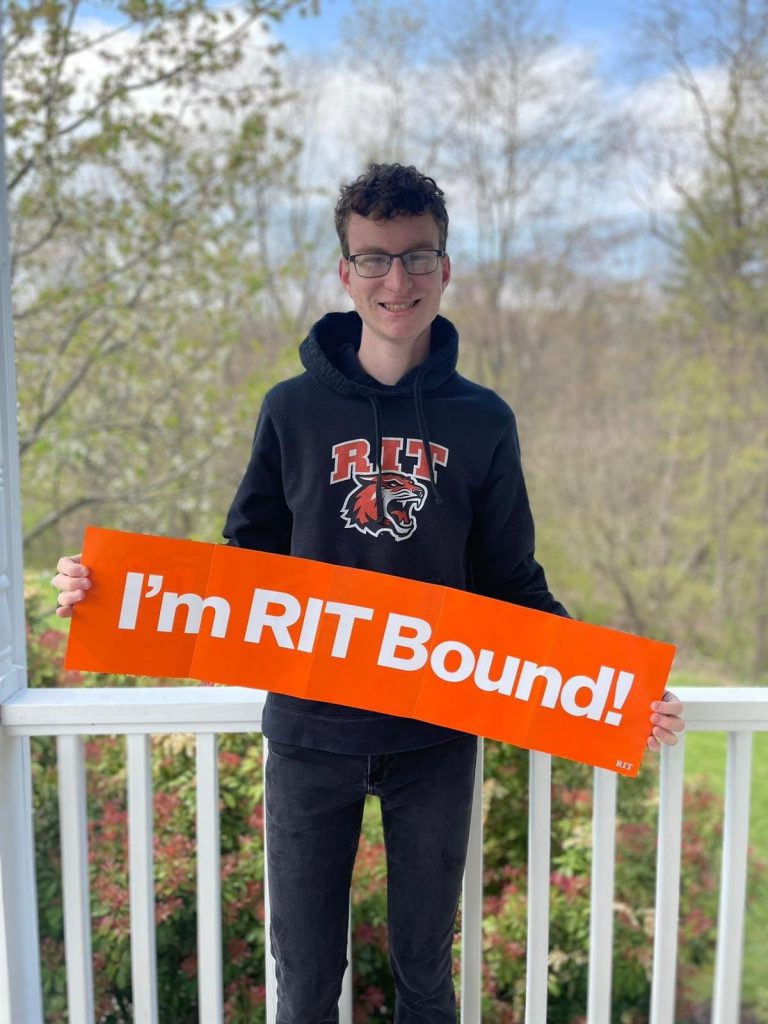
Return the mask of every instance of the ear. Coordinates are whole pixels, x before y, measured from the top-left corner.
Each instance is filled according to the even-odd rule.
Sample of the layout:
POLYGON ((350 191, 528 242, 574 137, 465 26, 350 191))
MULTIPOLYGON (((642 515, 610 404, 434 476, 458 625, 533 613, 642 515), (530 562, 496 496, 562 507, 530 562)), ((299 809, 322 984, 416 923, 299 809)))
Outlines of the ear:
POLYGON ((340 281, 347 292, 351 295, 350 284, 350 279, 351 265, 349 261, 342 256, 339 261, 338 269, 340 281))
POLYGON ((451 275, 451 267, 450 258, 447 254, 442 257, 442 266, 441 270, 442 274, 442 290, 444 291, 450 281, 451 275))

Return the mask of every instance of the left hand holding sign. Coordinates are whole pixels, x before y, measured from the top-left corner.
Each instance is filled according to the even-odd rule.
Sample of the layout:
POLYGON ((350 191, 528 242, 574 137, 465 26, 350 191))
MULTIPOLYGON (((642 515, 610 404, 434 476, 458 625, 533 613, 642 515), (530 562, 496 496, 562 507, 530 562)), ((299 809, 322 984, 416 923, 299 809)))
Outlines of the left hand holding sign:
POLYGON ((57 599, 56 615, 62 618, 68 618, 72 616, 74 606, 85 598, 91 586, 90 570, 81 563, 82 554, 78 554, 71 556, 62 556, 57 563, 57 570, 51 581, 52 585, 59 591, 57 599))

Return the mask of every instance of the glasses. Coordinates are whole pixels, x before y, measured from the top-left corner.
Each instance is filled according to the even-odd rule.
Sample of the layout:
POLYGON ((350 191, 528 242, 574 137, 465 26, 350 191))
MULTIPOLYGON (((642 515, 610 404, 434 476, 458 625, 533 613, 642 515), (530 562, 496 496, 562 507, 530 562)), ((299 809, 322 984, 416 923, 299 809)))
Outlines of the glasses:
POLYGON ((349 256, 347 260, 353 264, 358 275, 365 278, 385 277, 390 270, 393 260, 400 259, 406 272, 412 275, 425 275, 435 272, 438 268, 440 260, 445 254, 445 250, 435 249, 425 249, 396 254, 374 253, 361 253, 349 256))

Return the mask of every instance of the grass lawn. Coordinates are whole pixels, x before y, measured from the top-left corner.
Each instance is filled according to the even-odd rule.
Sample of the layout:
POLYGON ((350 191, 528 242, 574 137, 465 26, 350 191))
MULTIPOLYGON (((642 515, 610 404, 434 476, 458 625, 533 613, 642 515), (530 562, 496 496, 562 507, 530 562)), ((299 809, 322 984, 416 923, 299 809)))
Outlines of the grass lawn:
MULTIPOLYGON (((765 964, 768 959, 768 733, 756 733, 753 741, 751 796, 750 843, 752 862, 755 866, 748 896, 745 930, 743 990, 745 1003, 752 1005, 757 1012, 759 1021, 768 1022, 768 986, 765 979, 765 964)), ((704 778, 717 793, 724 794, 727 742, 725 733, 689 733, 686 738, 685 771, 687 779, 704 778)), ((678 676, 671 681, 680 685, 719 685, 711 681, 695 680, 678 676)), ((715 851, 719 861, 720 851, 715 851)))

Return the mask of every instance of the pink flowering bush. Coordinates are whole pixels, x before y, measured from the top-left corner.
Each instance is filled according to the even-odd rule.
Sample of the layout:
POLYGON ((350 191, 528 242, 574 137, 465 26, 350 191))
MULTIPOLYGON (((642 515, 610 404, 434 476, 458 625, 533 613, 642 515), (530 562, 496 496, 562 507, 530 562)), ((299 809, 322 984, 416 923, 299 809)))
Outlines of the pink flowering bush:
MULTIPOLYGON (((229 1024, 262 1024, 265 1020, 263 863, 262 742, 258 735, 233 734, 220 737, 221 871, 225 1021, 229 1024)), ((193 736, 160 736, 153 739, 155 912, 160 1019, 180 1024, 198 1024, 195 820, 195 746, 193 736)), ((127 1024, 133 1020, 130 962, 130 925, 125 743, 123 737, 95 736, 86 742, 89 859, 96 1021, 100 1024, 127 1024)), ((57 778, 55 741, 49 738, 33 739, 32 754, 34 782, 36 861, 46 1024, 67 1022, 57 778)), ((31 686, 126 685, 126 680, 64 673, 61 664, 66 635, 37 625, 33 594, 28 637, 29 676, 31 686)))
MULTIPOLYGON (((484 824, 484 927, 482 1024, 522 1024, 525 1018, 527 915, 527 821, 528 753, 500 743, 485 743, 484 824)), ((550 964, 547 1024, 586 1024, 591 866, 592 769, 555 758, 553 772, 550 896, 550 964)), ((658 773, 656 758, 650 757, 637 780, 620 780, 615 873, 612 1019, 618 1024, 647 1024, 649 1013, 654 921, 658 773)), ((686 789, 682 853, 681 924, 676 1021, 687 1024, 703 1019, 696 983, 712 966, 715 944, 719 866, 714 855, 720 844, 721 800, 699 783, 686 789)), ((386 894, 383 847, 377 811, 367 816, 354 880, 353 917, 355 985, 355 1024, 393 1020, 394 992, 389 972, 386 943, 386 894)), ((458 982, 460 933, 455 944, 455 974, 458 982)))
MULTIPOLYGON (((263 863, 261 832, 261 744, 255 736, 222 737, 222 913, 224 960, 225 1019, 230 1024, 258 1024, 265 1020, 263 863), (233 772, 232 758, 237 758, 237 776, 233 772)), ((197 1024, 197 938, 194 782, 194 746, 167 751, 160 737, 154 744, 154 817, 155 913, 160 1017, 178 1024, 197 1024)), ((88 743, 89 848, 96 1019, 102 1024, 123 1024, 133 1020, 130 968, 130 920, 128 878, 128 826, 126 809, 124 745, 121 738, 99 736, 88 743)), ((61 890, 57 811, 52 792, 56 785, 52 743, 38 739, 34 752, 37 858, 41 932, 47 951, 45 977, 47 1023, 66 1022, 62 947, 61 890)))

